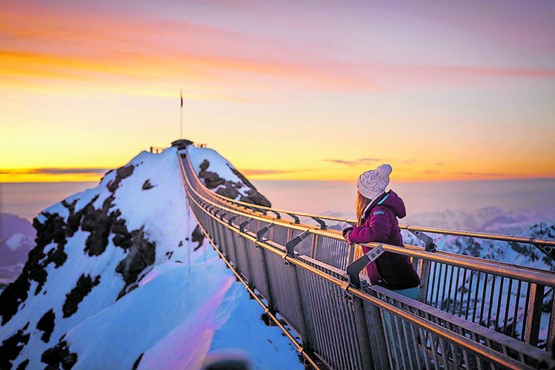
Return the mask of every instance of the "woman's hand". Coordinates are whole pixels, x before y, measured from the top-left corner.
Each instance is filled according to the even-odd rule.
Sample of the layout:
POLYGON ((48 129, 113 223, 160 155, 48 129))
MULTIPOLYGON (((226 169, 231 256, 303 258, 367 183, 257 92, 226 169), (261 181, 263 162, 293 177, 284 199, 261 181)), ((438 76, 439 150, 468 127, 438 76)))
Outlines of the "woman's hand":
POLYGON ((343 230, 343 235, 345 240, 348 244, 352 244, 349 237, 350 237, 350 233, 351 233, 353 229, 352 225, 351 227, 348 227, 343 230))
POLYGON ((346 232, 344 236, 345 240, 347 243, 348 244, 352 244, 351 239, 350 241, 350 237, 351 231, 347 231, 349 232, 346 232))

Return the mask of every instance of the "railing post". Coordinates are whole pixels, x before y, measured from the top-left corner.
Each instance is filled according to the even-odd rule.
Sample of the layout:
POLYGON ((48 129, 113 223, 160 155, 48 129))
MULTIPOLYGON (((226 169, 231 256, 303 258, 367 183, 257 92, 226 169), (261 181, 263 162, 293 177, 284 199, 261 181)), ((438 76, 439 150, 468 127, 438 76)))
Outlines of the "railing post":
POLYGON ((555 292, 552 287, 552 292, 553 296, 551 302, 550 318, 548 331, 547 340, 547 349, 552 349, 555 344, 554 342, 555 340, 555 292))
MULTIPOLYGON (((307 302, 304 301, 300 286, 300 281, 298 267, 294 264, 289 264, 289 268, 293 270, 292 279, 294 297, 296 300, 296 304, 300 311, 301 323, 300 333, 302 340, 304 349, 308 354, 312 354, 314 345, 314 329, 307 319, 309 316, 312 317, 309 313, 309 308, 307 302)), ((310 235, 310 232, 307 230, 305 231, 286 243, 287 254, 289 257, 296 258, 295 247, 303 240, 310 235)))
POLYGON ((419 300, 424 303, 426 303, 427 295, 428 297, 428 289, 430 276, 431 266, 431 261, 423 259, 421 259, 421 270, 420 277, 421 283, 419 289, 419 300))
MULTIPOLYGON (((365 316, 372 354, 373 362, 375 369, 382 369, 386 370, 390 369, 390 365, 389 360, 387 344, 380 310, 376 305, 369 303, 365 303, 367 313, 365 316)), ((370 294, 376 297, 376 293, 372 291, 370 294)))
POLYGON ((305 230, 304 232, 298 235, 294 238, 288 241, 285 245, 287 253, 288 256, 293 257, 295 256, 295 252, 294 250, 297 245, 307 237, 311 234, 309 230, 305 230))
MULTIPOLYGON (((385 335, 379 309, 370 303, 370 309, 366 312, 364 304, 361 299, 355 298, 353 305, 354 310, 358 336, 364 365, 371 369, 389 369, 388 353, 385 344, 385 335)), ((346 268, 349 279, 349 283, 357 289, 361 289, 361 283, 359 275, 362 269, 375 260, 384 252, 382 244, 371 250, 349 265, 346 268)))
POLYGON ((542 285, 538 285, 532 282, 530 292, 530 298, 528 308, 528 314, 526 323, 525 342, 537 347, 540 328, 543 300, 545 287, 542 285))

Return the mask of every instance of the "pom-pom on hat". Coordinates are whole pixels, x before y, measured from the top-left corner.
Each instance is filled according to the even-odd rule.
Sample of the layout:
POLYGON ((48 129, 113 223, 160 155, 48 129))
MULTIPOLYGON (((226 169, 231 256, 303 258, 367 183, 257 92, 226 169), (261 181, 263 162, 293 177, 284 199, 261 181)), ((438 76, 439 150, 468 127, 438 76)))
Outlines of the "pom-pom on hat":
POLYGON ((381 164, 377 169, 373 170, 369 170, 365 172, 360 175, 357 181, 357 190, 365 197, 372 200, 383 194, 390 181, 389 176, 392 171, 392 167, 388 164, 381 164))

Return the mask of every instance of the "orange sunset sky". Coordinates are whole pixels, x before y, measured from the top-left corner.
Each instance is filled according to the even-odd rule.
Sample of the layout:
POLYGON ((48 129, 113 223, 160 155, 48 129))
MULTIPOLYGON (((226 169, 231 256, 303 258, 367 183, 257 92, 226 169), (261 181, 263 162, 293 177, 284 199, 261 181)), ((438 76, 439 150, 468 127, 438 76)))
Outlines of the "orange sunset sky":
POLYGON ((124 165, 139 152, 153 146, 165 147, 180 136, 179 90, 183 88, 183 136, 217 150, 247 176, 254 179, 325 180, 354 181, 360 172, 388 161, 394 168, 396 181, 417 181, 555 177, 555 1, 461 1, 457 2, 371 1, 184 1, 180 0, 162 1, 8 1, 0 0, 0 182, 63 181, 97 181, 106 170, 124 165))

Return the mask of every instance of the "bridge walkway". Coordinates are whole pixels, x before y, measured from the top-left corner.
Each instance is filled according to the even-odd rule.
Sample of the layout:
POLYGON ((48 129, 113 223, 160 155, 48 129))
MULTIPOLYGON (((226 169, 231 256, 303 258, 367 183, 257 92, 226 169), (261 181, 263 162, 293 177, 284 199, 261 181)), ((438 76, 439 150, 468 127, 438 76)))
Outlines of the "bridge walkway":
POLYGON ((270 321, 281 328, 312 367, 326 369, 518 369, 555 368, 555 363, 549 351, 555 336, 555 308, 553 297, 555 273, 434 250, 433 240, 427 233, 446 234, 533 244, 552 257, 555 241, 404 226, 424 241, 425 247, 410 245, 403 247, 372 243, 364 244, 373 249, 364 255, 360 245, 347 245, 339 231, 327 228, 330 222, 353 222, 342 219, 269 208, 232 200, 208 190, 199 179, 185 151, 179 153, 182 179, 190 206, 204 234, 228 266, 263 308, 270 321), (364 284, 362 270, 367 265, 385 251, 409 255, 421 275, 420 300, 414 300, 378 286, 364 284))

